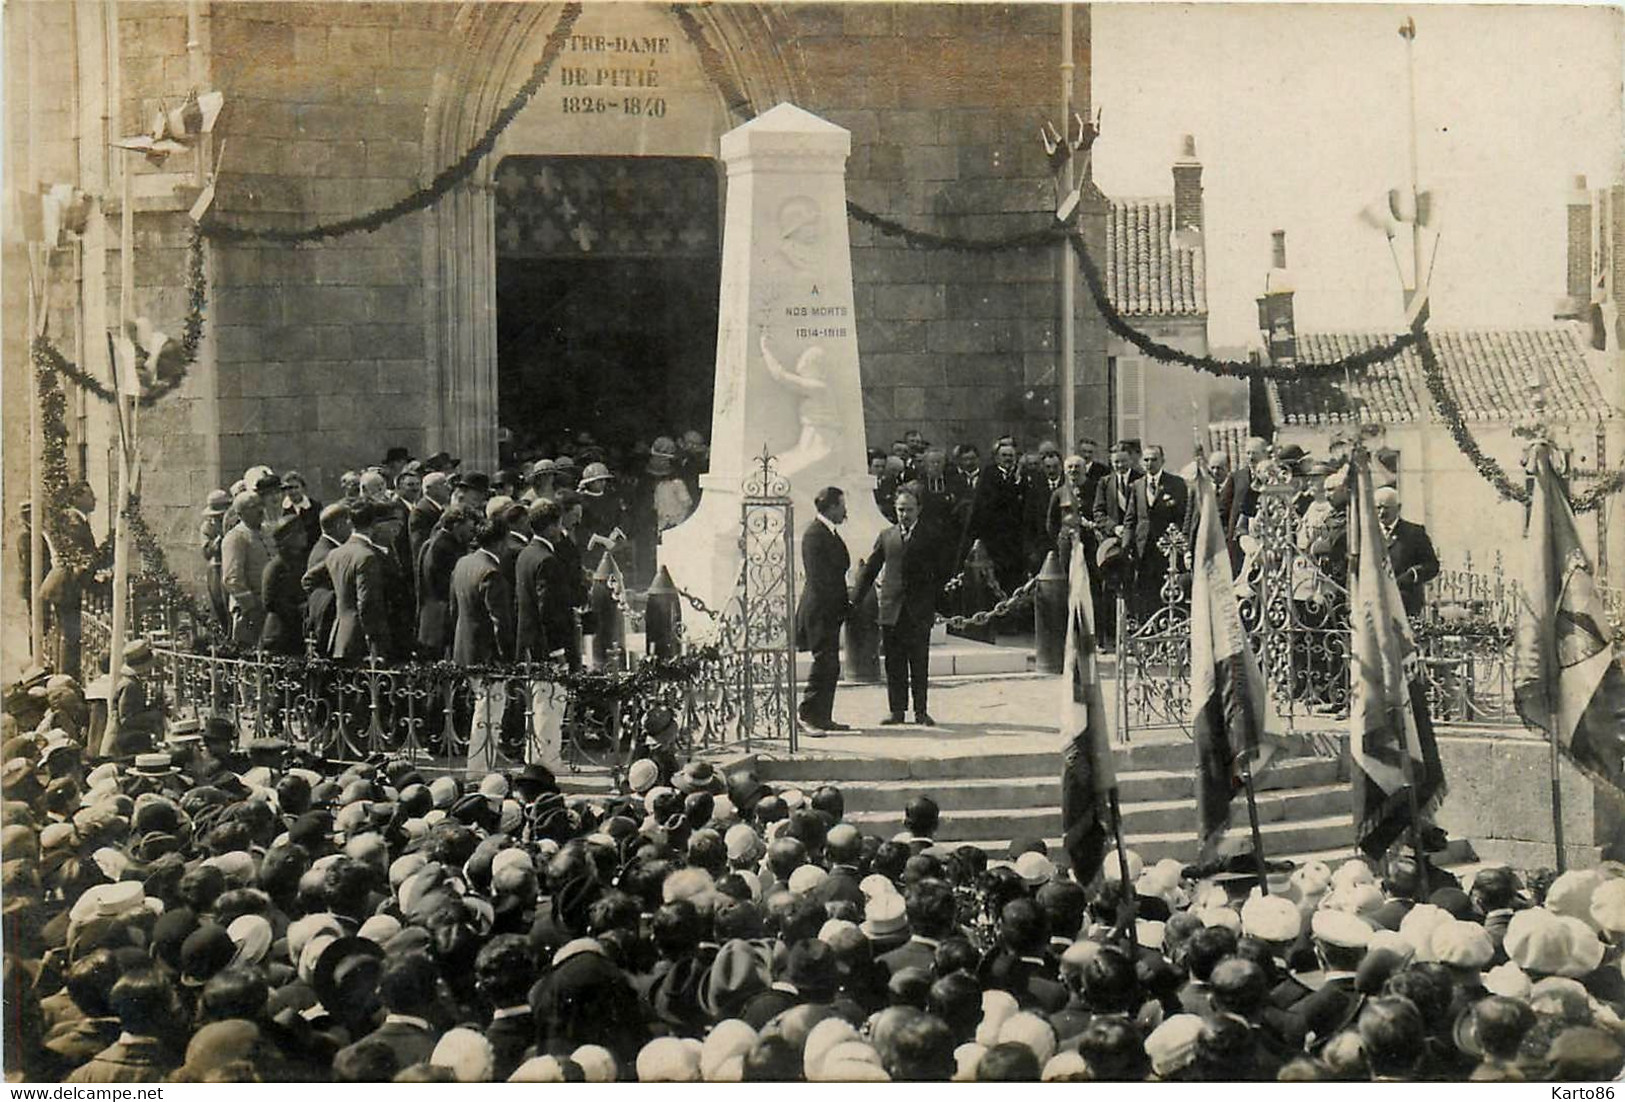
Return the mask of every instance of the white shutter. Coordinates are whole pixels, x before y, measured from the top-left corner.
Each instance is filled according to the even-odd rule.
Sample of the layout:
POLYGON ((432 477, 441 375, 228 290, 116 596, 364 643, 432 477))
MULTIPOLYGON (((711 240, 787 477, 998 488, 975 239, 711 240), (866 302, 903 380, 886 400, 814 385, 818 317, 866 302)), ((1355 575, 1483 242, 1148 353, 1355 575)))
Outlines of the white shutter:
POLYGON ((1143 438, 1145 421, 1145 402, 1143 365, 1141 359, 1120 357, 1116 359, 1118 376, 1116 385, 1118 412, 1115 439, 1143 438))

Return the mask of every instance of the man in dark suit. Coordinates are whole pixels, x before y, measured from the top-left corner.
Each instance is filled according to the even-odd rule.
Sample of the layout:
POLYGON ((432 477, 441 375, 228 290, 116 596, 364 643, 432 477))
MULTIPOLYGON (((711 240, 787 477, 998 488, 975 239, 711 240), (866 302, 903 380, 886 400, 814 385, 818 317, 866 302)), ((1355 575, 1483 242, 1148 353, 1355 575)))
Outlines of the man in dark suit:
MULTIPOLYGON (((955 526, 950 530, 955 539, 962 544, 965 531, 968 527, 980 474, 980 454, 975 444, 956 445, 951 456, 954 465, 947 473, 948 486, 955 499, 955 526)), ((953 567, 958 568, 960 561, 956 561, 953 567)))
POLYGON ((882 725, 903 724, 904 712, 912 689, 916 723, 927 726, 936 725, 927 709, 929 636, 934 622, 936 604, 946 578, 944 540, 940 533, 919 521, 919 503, 914 494, 904 489, 894 499, 899 523, 881 532, 859 578, 851 604, 860 604, 885 568, 878 591, 878 604, 888 686, 889 713, 882 725))
POLYGON ((295 656, 304 654, 304 594, 301 587, 301 565, 305 558, 307 525, 305 519, 296 512, 284 515, 272 532, 276 553, 263 569, 261 584, 261 602, 266 611, 259 642, 262 649, 274 654, 295 656))
POLYGON ((320 516, 321 536, 309 551, 301 584, 305 597, 304 634, 315 640, 318 647, 325 651, 332 631, 335 609, 331 576, 326 567, 327 555, 347 541, 352 532, 349 506, 340 501, 324 507, 320 516))
POLYGON ((1262 437, 1250 437, 1246 442, 1244 454, 1235 471, 1220 492, 1227 533, 1227 539, 1234 571, 1239 574, 1243 557, 1239 539, 1246 533, 1252 517, 1256 514, 1260 488, 1264 484, 1269 445, 1262 437))
POLYGON ((444 511, 440 522, 420 549, 416 567, 418 601, 417 618, 417 642, 420 654, 434 661, 448 656, 451 644, 451 578, 457 562, 470 548, 474 528, 479 518, 472 508, 455 506, 444 511))
POLYGON ((423 477, 421 497, 410 507, 408 527, 411 554, 414 563, 421 553, 421 549, 438 523, 451 498, 451 486, 447 475, 440 471, 433 471, 423 477))
MULTIPOLYGON (((515 598, 500 568, 500 550, 507 539, 506 527, 501 522, 483 521, 476 526, 474 534, 476 549, 464 555, 454 568, 451 585, 453 628, 452 660, 463 666, 482 666, 509 660, 513 652, 515 598)), ((499 750, 499 736, 506 704, 506 683, 488 676, 470 676, 470 686, 474 699, 473 722, 468 753, 469 764, 493 770, 505 764, 499 750)))
POLYGON ((348 540, 327 555, 324 564, 331 579, 334 594, 335 618, 327 649, 332 658, 342 661, 358 661, 371 655, 380 656, 388 652, 390 623, 381 548, 373 538, 374 527, 383 515, 382 507, 364 499, 351 507, 352 532, 348 540))
MULTIPOLYGON (((1128 526, 1134 485, 1144 474, 1133 468, 1131 451, 1120 442, 1111 448, 1111 471, 1097 484, 1093 507, 1096 539, 1102 543, 1110 539, 1118 540, 1119 554, 1118 565, 1110 570, 1100 568, 1100 588, 1106 595, 1099 607, 1106 614, 1097 620, 1097 638, 1106 641, 1114 640, 1116 633, 1116 597, 1128 595, 1132 578, 1132 568, 1128 561, 1132 532, 1128 526)), ((1090 566, 1099 567, 1098 559, 1090 566)))
POLYGON ((1135 611, 1142 624, 1163 604, 1162 592, 1170 561, 1158 544, 1169 528, 1182 531, 1189 505, 1189 489, 1183 478, 1165 471, 1165 456, 1161 446, 1151 445, 1145 452, 1146 473, 1133 487, 1130 505, 1132 535, 1132 555, 1136 570, 1135 611))
MULTIPOLYGON (((569 662, 574 634, 573 591, 566 561, 557 550, 567 540, 560 524, 562 511, 555 501, 541 497, 528 510, 529 540, 516 562, 516 659, 525 663, 569 662)), ((531 685, 533 728, 531 734, 538 760, 556 773, 564 767, 560 751, 564 700, 550 681, 536 680, 531 685)))
POLYGON ((958 502, 957 491, 946 467, 946 455, 938 448, 928 448, 921 458, 916 483, 918 487, 922 521, 941 531, 951 534, 956 543, 958 538, 958 502))
POLYGON ((1440 565, 1432 542, 1423 526, 1400 518, 1401 506, 1398 492, 1390 486, 1376 489, 1374 499, 1379 521, 1407 616, 1415 620, 1422 612, 1426 583, 1438 576, 1440 565))
POLYGON ((840 633, 850 609, 846 578, 850 563, 848 550, 837 529, 847 516, 844 492, 833 486, 824 488, 814 499, 817 515, 802 537, 803 589, 796 613, 797 645, 811 651, 812 660, 798 714, 809 734, 850 729, 832 719, 832 707, 839 674, 840 633))
POLYGON ((1063 462, 1057 447, 1051 442, 1045 441, 1040 447, 1040 475, 1028 483, 1024 491, 1023 510, 1023 536, 1026 565, 1028 574, 1038 574, 1047 555, 1056 549, 1056 540, 1049 531, 1048 522, 1051 502, 1064 483, 1063 462))
POLYGON ((995 452, 995 462, 982 472, 978 480, 971 514, 958 560, 962 561, 971 541, 980 539, 993 563, 997 581, 1007 594, 1019 587, 1024 578, 1023 511, 1026 483, 1019 469, 1015 444, 1008 439, 1001 440, 995 452))

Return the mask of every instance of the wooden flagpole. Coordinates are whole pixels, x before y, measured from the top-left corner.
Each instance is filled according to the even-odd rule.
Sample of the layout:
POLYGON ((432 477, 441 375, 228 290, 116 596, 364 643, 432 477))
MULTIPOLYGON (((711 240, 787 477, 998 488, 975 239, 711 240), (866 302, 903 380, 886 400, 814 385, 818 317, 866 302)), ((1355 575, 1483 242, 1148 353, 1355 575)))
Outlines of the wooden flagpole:
MULTIPOLYGON (((112 692, 117 685, 128 628, 128 603, 130 546, 129 529, 125 517, 131 490, 132 465, 134 461, 137 401, 131 400, 127 408, 115 344, 112 348, 116 403, 119 415, 119 457, 117 501, 113 519, 115 537, 114 552, 111 639, 108 659, 110 690, 108 717, 101 745, 101 756, 110 757, 115 753, 118 733, 117 710, 113 705, 112 692)), ((128 339, 128 325, 134 315, 133 214, 131 199, 131 169, 126 160, 121 160, 120 295, 120 340, 128 339)))
MULTIPOLYGON (((1555 677, 1544 677, 1541 691, 1545 709, 1546 721, 1541 727, 1548 740, 1549 777, 1556 870, 1560 874, 1566 871, 1566 848, 1563 824, 1563 809, 1556 718, 1555 677)), ((1525 504, 1525 542, 1527 548, 1534 496, 1540 490, 1537 483, 1541 463, 1550 464, 1549 444, 1543 437, 1534 445, 1535 474, 1526 479, 1527 500, 1525 504)), ((1541 649, 1548 655, 1556 655, 1555 638, 1556 623, 1555 608, 1546 625, 1541 649)), ((1540 375, 1540 406, 1544 405, 1544 369, 1540 375)), ((1544 532, 1537 535, 1544 545, 1550 533, 1544 532)), ((1536 553, 1547 554, 1543 545, 1536 553)))
POLYGON ((1119 789, 1115 784, 1108 792, 1109 810, 1118 858, 1124 902, 1130 909, 1127 931, 1131 948, 1137 954, 1138 950, 1137 929, 1137 897, 1127 864, 1127 850, 1124 838, 1120 805, 1119 789))

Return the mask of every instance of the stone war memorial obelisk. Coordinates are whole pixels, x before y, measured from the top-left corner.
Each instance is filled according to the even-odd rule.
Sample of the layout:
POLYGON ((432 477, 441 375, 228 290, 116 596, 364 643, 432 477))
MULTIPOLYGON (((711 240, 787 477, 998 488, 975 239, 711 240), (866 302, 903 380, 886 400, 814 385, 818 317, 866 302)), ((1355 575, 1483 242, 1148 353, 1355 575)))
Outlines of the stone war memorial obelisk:
POLYGON ((696 513, 664 535, 659 557, 677 585, 719 609, 731 595, 740 564, 741 484, 766 447, 792 488, 798 577, 800 533, 816 516, 812 498, 827 485, 845 490, 849 517, 841 529, 854 563, 868 555, 886 522, 873 502, 874 478, 868 473, 845 192, 845 163, 851 147, 850 133, 791 104, 781 104, 721 137, 720 153, 728 171, 709 472, 701 477, 702 497, 696 513))

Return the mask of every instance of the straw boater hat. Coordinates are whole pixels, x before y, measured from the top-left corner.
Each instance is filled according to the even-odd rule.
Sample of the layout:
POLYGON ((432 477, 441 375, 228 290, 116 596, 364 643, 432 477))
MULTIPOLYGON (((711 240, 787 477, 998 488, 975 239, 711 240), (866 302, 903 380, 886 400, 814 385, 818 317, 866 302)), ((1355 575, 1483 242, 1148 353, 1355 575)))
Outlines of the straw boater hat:
POLYGON ((672 473, 678 453, 676 444, 670 437, 663 436, 656 438, 651 448, 647 468, 650 473, 656 475, 667 475, 672 473))

